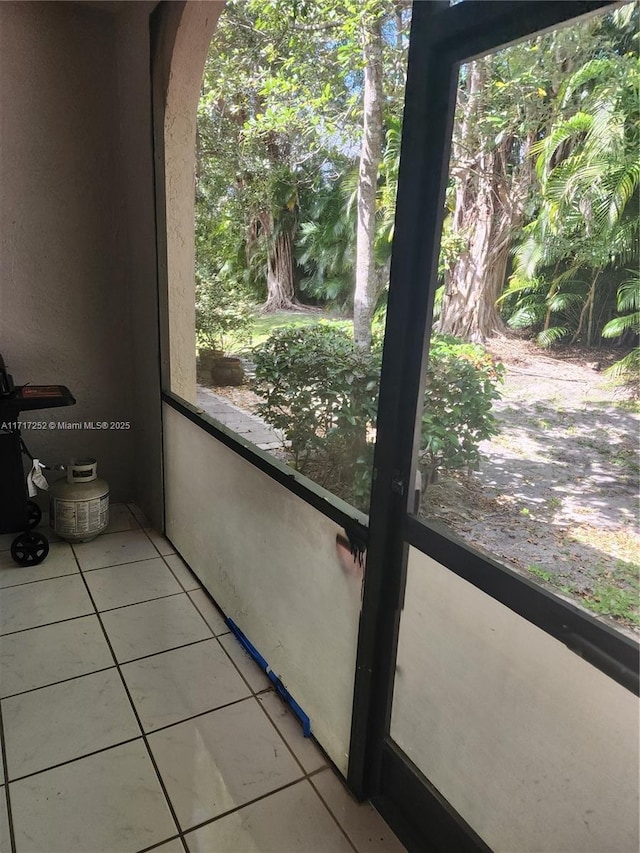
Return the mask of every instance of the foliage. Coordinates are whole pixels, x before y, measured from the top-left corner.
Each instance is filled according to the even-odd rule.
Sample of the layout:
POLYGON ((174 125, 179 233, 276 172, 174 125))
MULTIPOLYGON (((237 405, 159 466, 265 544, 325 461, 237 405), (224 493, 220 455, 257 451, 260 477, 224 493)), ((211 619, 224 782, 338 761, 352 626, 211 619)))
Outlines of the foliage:
POLYGON ((224 285, 219 277, 209 280, 198 280, 196 284, 196 345, 200 348, 208 348, 224 352, 232 338, 235 343, 249 343, 253 313, 250 305, 235 288, 224 285))
MULTIPOLYGON (((368 504, 380 367, 380 348, 378 344, 369 352, 363 352, 345 331, 322 324, 312 327, 277 330, 265 343, 253 350, 256 367, 255 391, 265 399, 258 412, 272 425, 283 432, 295 468, 366 512, 368 504)), ((497 432, 496 422, 491 412, 492 402, 500 396, 495 385, 501 381, 503 370, 482 347, 461 342, 449 337, 434 335, 431 343, 424 411, 422 419, 420 465, 428 481, 433 481, 439 471, 475 467, 479 460, 478 443, 497 432)))
POLYGON ((380 367, 380 351, 365 352, 358 348, 348 332, 323 324, 310 327, 276 330, 266 342, 254 349, 255 373, 255 391, 265 399, 257 410, 271 425, 283 432, 295 468, 356 506, 367 510, 373 448, 372 431, 375 425, 380 367))
POLYGON ((427 371, 427 379, 421 429, 420 467, 427 483, 435 481, 440 470, 473 469, 479 464, 479 443, 497 433, 497 423, 492 411, 493 402, 500 397, 497 384, 502 381, 504 370, 500 363, 495 363, 489 353, 480 345, 465 343, 446 335, 432 335, 427 371))
POLYGON ((640 115, 637 107, 640 84, 637 55, 628 49, 628 34, 634 27, 630 8, 623 17, 615 14, 601 20, 596 29, 597 47, 562 83, 556 95, 556 113, 548 132, 532 146, 541 200, 538 211, 524 230, 524 238, 516 254, 515 272, 502 299, 510 309, 509 325, 517 328, 530 327, 539 329, 538 342, 545 347, 563 338, 594 344, 616 310, 616 293, 625 264, 638 261, 640 246, 638 192, 640 172, 637 155, 640 144, 640 115))
MULTIPOLYGON (((617 291, 617 307, 620 315, 607 323, 602 330, 602 336, 609 338, 621 337, 628 333, 632 333, 636 340, 640 334, 640 275, 624 282, 617 291)), ((618 361, 609 369, 609 373, 616 378, 620 377, 637 381, 640 374, 640 349, 637 345, 628 355, 618 361)))
POLYGON ((358 180, 357 162, 362 133, 362 98, 363 68, 361 29, 364 20, 382 15, 385 101, 383 107, 386 136, 385 158, 380 170, 378 207, 380 280, 384 283, 390 250, 389 229, 395 206, 394 168, 396 173, 410 11, 408 0, 318 0, 312 3, 307 0, 228 0, 209 50, 198 111, 198 158, 196 195, 197 265, 201 275, 208 278, 220 273, 257 301, 265 298, 270 279, 268 271, 275 256, 278 236, 285 234, 294 242, 294 265, 290 271, 297 296, 352 309, 355 274, 355 206, 351 199, 358 180))

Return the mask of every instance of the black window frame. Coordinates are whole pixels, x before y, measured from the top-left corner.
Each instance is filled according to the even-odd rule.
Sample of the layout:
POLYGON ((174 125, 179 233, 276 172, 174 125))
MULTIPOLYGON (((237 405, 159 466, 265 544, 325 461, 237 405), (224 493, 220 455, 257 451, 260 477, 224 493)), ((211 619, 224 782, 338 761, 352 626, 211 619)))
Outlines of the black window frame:
POLYGON ((622 4, 605 0, 470 0, 457 4, 414 1, 387 320, 383 360, 370 522, 369 546, 359 640, 348 782, 360 798, 375 796, 382 787, 381 779, 389 768, 389 751, 401 752, 388 738, 398 635, 409 545, 429 554, 447 568, 551 636, 631 692, 640 696, 640 647, 636 641, 574 605, 427 522, 408 515, 407 504, 412 486, 414 447, 426 370, 448 168, 459 65, 468 61, 622 4))

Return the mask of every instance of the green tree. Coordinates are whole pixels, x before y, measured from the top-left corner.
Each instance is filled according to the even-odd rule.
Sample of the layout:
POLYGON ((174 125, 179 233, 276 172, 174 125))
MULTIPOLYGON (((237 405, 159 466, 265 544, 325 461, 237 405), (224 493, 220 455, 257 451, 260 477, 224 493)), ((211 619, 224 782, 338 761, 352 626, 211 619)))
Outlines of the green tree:
POLYGON ((599 55, 586 62, 564 81, 559 94, 557 115, 548 135, 533 146, 542 200, 536 217, 526 230, 526 237, 517 253, 515 272, 505 297, 517 297, 511 325, 542 325, 538 340, 544 346, 569 335, 572 343, 581 340, 590 345, 596 343, 607 320, 616 309, 616 289, 627 265, 638 262, 639 226, 638 188, 640 180, 640 114, 638 108, 640 81, 637 56, 632 52, 605 51, 606 45, 602 45, 599 55))

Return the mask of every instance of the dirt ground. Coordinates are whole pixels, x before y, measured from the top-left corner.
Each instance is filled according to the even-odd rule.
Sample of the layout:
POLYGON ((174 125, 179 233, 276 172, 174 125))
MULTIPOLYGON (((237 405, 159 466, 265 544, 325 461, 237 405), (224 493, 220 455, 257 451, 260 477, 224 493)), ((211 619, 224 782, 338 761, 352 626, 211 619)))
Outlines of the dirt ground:
MULTIPOLYGON (((424 494, 421 516, 441 521, 464 541, 549 588, 626 627, 637 630, 640 625, 638 610, 640 536, 638 526, 638 477, 640 470, 640 415, 628 389, 615 386, 604 371, 617 357, 604 351, 575 348, 546 353, 527 340, 495 338, 487 347, 506 367, 501 399, 493 405, 501 431, 492 439, 481 444, 482 461, 478 471, 444 476, 424 494)), ((254 411, 259 398, 246 387, 213 389, 246 411, 254 411)))
POLYGON ((481 443, 482 461, 479 470, 470 476, 445 477, 428 491, 423 502, 423 515, 441 519, 466 542, 590 609, 629 627, 638 626, 638 607, 640 538, 638 528, 638 474, 640 470, 640 419, 628 389, 614 386, 604 370, 616 358, 593 350, 572 349, 555 355, 542 351, 527 341, 495 339, 487 347, 507 368, 501 398, 493 407, 501 430, 492 440, 481 443))

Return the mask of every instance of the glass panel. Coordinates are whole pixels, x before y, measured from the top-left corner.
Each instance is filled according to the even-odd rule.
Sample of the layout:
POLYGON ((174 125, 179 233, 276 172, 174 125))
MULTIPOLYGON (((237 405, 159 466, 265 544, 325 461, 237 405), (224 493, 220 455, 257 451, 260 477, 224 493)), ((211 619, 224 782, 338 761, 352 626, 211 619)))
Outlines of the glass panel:
POLYGON ((638 630, 638 456, 637 349, 639 291, 637 153, 640 136, 636 93, 638 80, 633 44, 637 27, 637 7, 628 6, 507 48, 461 67, 440 259, 440 288, 437 294, 418 458, 424 491, 418 517, 433 521, 492 558, 580 604, 623 630, 638 630))
POLYGON ((239 1, 226 4, 210 47, 198 110, 196 186, 196 332, 198 403, 203 410, 361 510, 368 510, 386 299, 393 228, 411 4, 407 2, 337 11, 333 3, 239 1))

